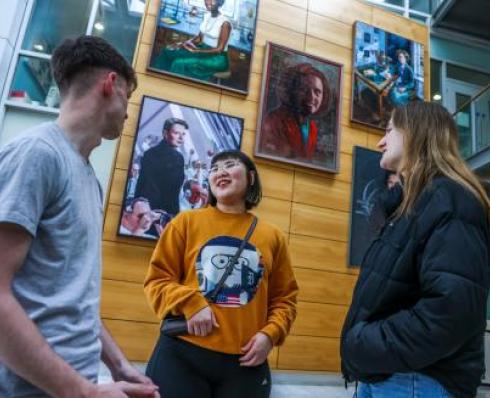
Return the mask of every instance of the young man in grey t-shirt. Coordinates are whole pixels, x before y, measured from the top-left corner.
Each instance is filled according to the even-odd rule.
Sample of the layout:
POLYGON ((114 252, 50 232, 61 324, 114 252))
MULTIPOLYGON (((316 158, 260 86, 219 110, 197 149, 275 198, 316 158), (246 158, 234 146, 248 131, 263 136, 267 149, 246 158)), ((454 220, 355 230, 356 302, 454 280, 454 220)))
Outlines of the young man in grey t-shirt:
POLYGON ((137 85, 133 69, 115 49, 101 38, 83 36, 75 40, 67 40, 56 49, 52 58, 53 73, 61 94, 60 114, 58 120, 32 129, 0 150, 0 397, 88 397, 92 398, 159 397, 157 389, 149 379, 137 372, 126 359, 101 322, 99 315, 102 218, 103 214, 102 192, 88 159, 92 150, 101 143, 101 139, 115 139, 120 136, 126 115, 128 98, 137 85), (100 357, 105 362, 117 382, 100 386, 96 385, 100 357))

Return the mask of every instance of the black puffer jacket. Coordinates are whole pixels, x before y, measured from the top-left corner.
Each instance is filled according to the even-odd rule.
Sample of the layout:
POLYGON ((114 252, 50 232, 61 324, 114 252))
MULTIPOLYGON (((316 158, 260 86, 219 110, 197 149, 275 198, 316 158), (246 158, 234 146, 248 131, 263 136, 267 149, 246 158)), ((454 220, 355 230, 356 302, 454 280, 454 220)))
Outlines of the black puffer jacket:
POLYGON ((419 372, 434 378, 456 397, 474 397, 484 371, 483 339, 486 322, 486 303, 490 279, 489 254, 489 228, 485 211, 477 199, 460 185, 443 176, 434 180, 422 193, 412 214, 387 223, 366 253, 349 311, 343 328, 341 342, 342 372, 348 381, 374 382, 383 380, 398 372, 419 372))

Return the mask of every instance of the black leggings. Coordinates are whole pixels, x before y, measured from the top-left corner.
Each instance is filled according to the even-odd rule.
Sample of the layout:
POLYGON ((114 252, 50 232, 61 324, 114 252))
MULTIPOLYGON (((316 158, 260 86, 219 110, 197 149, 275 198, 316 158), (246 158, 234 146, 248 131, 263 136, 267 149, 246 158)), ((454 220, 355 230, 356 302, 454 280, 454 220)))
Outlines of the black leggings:
POLYGON ((240 356, 221 353, 196 346, 180 339, 161 335, 153 352, 147 368, 146 373, 160 389, 160 395, 165 398, 269 398, 271 390, 271 379, 269 367, 267 361, 263 364, 256 367, 241 367, 238 360, 240 356))

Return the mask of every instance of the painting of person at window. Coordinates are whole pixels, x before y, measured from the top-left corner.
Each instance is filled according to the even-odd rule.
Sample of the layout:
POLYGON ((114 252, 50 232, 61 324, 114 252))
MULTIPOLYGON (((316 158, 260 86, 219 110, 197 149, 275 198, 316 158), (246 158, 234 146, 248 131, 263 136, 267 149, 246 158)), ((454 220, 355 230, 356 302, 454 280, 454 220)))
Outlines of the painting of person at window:
POLYGON ((393 75, 394 83, 389 94, 390 99, 393 105, 396 106, 407 104, 414 94, 415 84, 413 71, 409 64, 409 55, 407 51, 400 49, 396 52, 397 63, 393 68, 393 75))
POLYGON ((308 63, 301 63, 287 68, 277 88, 277 94, 280 105, 264 117, 259 145, 261 152, 280 157, 307 160, 311 160, 315 154, 317 147, 318 128, 313 117, 322 113, 328 109, 331 90, 324 74, 308 63))
POLYGON ((172 44, 163 49, 155 62, 154 67, 163 70, 188 77, 205 81, 209 81, 215 73, 222 72, 229 69, 228 51, 228 43, 232 29, 232 26, 227 17, 220 13, 219 9, 223 6, 225 0, 204 0, 206 10, 200 28, 199 33, 187 41, 172 44))

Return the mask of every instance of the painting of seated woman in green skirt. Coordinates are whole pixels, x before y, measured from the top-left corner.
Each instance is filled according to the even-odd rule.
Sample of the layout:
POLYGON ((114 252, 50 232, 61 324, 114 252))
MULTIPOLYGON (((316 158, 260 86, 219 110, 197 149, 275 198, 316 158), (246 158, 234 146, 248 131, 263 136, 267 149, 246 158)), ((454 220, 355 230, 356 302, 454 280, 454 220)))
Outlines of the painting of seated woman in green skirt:
POLYGON ((248 86, 256 21, 257 0, 162 0, 152 53, 148 69, 217 86, 227 89, 244 93, 248 93, 248 86))

